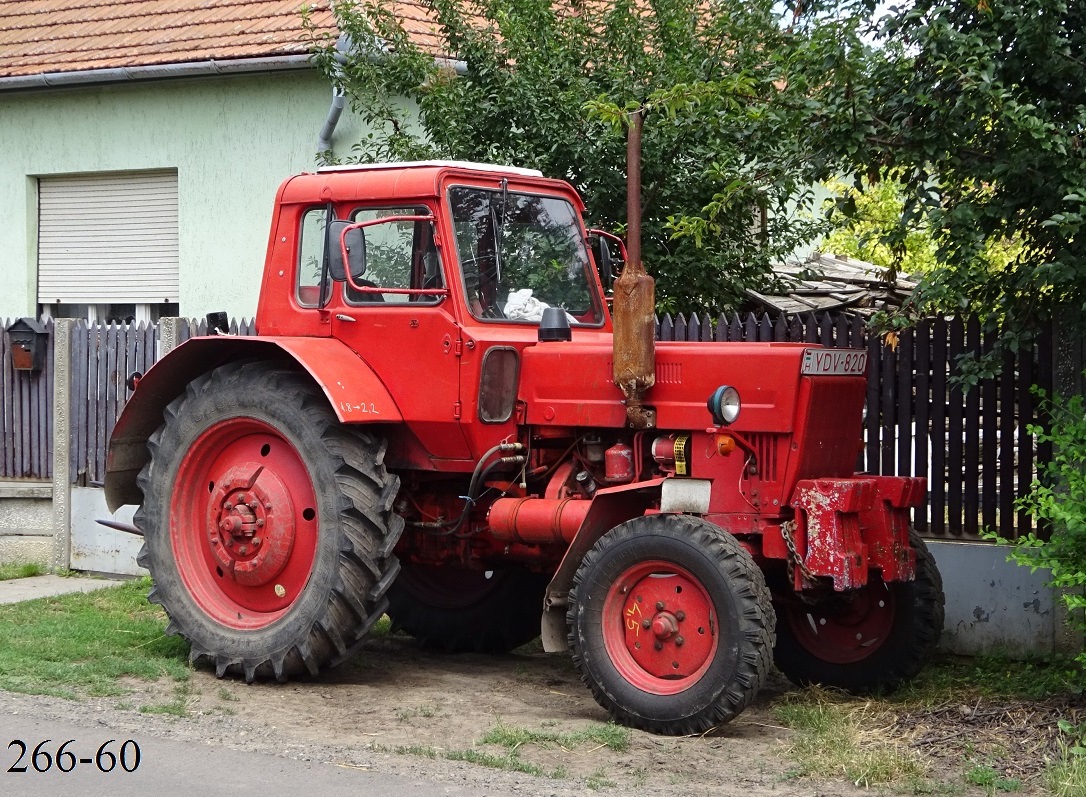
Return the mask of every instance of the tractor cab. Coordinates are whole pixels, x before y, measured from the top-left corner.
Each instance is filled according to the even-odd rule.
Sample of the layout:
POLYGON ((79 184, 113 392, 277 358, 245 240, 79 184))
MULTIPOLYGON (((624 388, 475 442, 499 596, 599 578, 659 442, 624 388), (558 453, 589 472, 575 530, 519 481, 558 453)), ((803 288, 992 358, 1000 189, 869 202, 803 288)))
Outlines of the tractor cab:
MULTIPOLYGON (((428 461, 435 470, 471 469, 477 457, 501 439, 516 435, 516 403, 524 383, 562 382, 565 373, 526 373, 523 352, 537 345, 556 322, 558 341, 576 334, 577 344, 599 343, 601 353, 609 346, 610 319, 581 218, 582 204, 566 183, 542 178, 537 171, 454 163, 423 163, 386 166, 335 167, 289 179, 281 191, 279 226, 289 233, 274 238, 271 259, 289 263, 294 290, 282 291, 283 272, 268 269, 256 316, 260 335, 329 336, 342 341, 359 356, 385 386, 425 384, 425 390, 396 390, 395 400, 405 425, 393 432, 392 460, 405 465, 428 461), (548 323, 539 327, 548 308, 548 323)), ((353 417, 373 423, 376 404, 361 402, 351 406, 353 417)), ((607 373, 606 355, 594 356, 593 370, 607 373)), ((610 385, 606 400, 617 404, 622 395, 610 385)))

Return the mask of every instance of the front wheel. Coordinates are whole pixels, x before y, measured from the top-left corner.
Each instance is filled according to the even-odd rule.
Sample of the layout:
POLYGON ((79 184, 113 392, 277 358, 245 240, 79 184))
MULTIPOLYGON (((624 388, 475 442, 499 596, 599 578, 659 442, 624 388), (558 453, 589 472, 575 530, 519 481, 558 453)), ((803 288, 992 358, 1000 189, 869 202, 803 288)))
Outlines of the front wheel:
POLYGON ((910 542, 916 552, 916 575, 912 582, 884 582, 878 571, 870 571, 867 585, 857 590, 829 595, 825 600, 808 606, 792 596, 777 603, 778 635, 775 657, 776 666, 793 682, 803 686, 814 684, 839 688, 857 694, 867 694, 893 690, 919 673, 938 642, 944 622, 944 597, 941 578, 933 558, 919 535, 911 531, 910 542))
POLYGON ((768 674, 773 643, 774 613, 762 574, 749 555, 730 534, 698 518, 682 515, 655 515, 629 520, 606 533, 585 557, 576 574, 568 611, 569 641, 583 682, 617 722, 657 733, 679 735, 702 732, 733 719, 751 702, 768 674))

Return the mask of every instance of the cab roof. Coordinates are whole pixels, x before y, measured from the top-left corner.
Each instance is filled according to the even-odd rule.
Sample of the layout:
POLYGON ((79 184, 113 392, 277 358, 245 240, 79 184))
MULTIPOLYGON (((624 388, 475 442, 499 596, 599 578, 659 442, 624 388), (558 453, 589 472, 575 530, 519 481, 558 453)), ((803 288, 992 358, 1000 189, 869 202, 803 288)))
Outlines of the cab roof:
POLYGON ((482 186, 498 188, 503 178, 508 178, 511 184, 534 191, 538 190, 562 195, 570 199, 579 210, 583 211, 583 203, 569 184, 563 181, 544 177, 540 171, 518 167, 468 162, 435 160, 431 161, 324 167, 313 173, 306 173, 289 178, 280 189, 279 202, 296 203, 405 201, 438 197, 449 183, 461 181, 482 186))

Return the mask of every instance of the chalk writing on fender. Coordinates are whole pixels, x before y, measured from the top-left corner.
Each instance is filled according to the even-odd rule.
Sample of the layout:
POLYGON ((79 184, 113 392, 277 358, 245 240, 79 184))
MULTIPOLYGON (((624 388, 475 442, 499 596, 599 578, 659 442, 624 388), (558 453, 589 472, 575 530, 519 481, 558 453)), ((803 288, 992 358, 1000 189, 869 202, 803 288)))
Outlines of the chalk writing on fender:
POLYGON ((805 349, 801 371, 802 374, 845 375, 862 375, 866 372, 868 356, 867 352, 863 350, 841 349, 805 349))
POLYGON ((353 414, 353 413, 378 415, 382 414, 376 408, 374 404, 365 402, 353 404, 349 402, 340 402, 339 406, 342 411, 347 414, 353 414))

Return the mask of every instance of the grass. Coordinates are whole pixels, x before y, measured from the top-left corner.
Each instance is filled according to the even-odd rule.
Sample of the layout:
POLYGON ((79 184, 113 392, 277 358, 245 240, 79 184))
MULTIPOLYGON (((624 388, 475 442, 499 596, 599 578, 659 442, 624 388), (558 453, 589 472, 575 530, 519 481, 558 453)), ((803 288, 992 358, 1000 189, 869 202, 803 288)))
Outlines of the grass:
POLYGON ((1016 792, 1022 789, 1022 783, 1019 779, 1005 778, 990 766, 982 764, 974 764, 972 768, 966 771, 965 779, 968 783, 980 787, 989 795, 994 795, 996 791, 1005 792, 1016 792))
POLYGON ((472 749, 449 751, 444 754, 447 760, 462 761, 490 768, 523 773, 541 777, 547 774, 542 768, 537 765, 520 760, 515 750, 504 755, 497 755, 471 748, 472 749))
POLYGON ((892 741, 893 736, 883 731, 890 723, 890 718, 880 709, 869 703, 859 703, 817 688, 790 694, 772 709, 777 719, 795 731, 789 752, 798 765, 790 774, 794 776, 845 777, 855 785, 865 787, 922 779, 927 770, 921 758, 913 752, 892 741))
POLYGON ((388 615, 382 615, 373 625, 369 631, 367 636, 371 639, 375 639, 388 636, 391 632, 391 628, 392 622, 388 615))
POLYGON ((183 683, 190 677, 186 645, 180 638, 164 636, 165 616, 159 607, 147 603, 146 596, 150 583, 147 578, 85 594, 78 593, 0 606, 0 689, 29 694, 43 694, 75 699, 87 696, 123 695, 128 691, 117 681, 125 676, 151 681, 166 677, 183 683))
POLYGON ((616 783, 607 778, 605 770, 601 768, 593 772, 585 781, 585 786, 589 789, 594 791, 604 788, 610 788, 615 787, 616 783))
POLYGON ((183 717, 187 715, 189 702, 192 697, 192 693, 190 683, 186 681, 175 686, 173 699, 165 703, 144 705, 139 708, 140 713, 169 715, 183 717))
MULTIPOLYGON (((914 680, 886 699, 859 699, 816 688, 789 692, 772 707, 776 719, 794 731, 788 753, 795 763, 791 776, 844 777, 858 786, 890 785, 919 794, 955 793, 970 785, 990 795, 1018 792, 1025 788, 1021 780, 1005 777, 988 761, 965 754, 960 784, 937 784, 926 777, 923 758, 895 740, 894 721, 898 711, 914 712, 955 703, 967 704, 980 701, 1033 701, 1083 693, 1084 676, 1070 657, 1039 657, 1020 662, 994 655, 972 658, 946 656, 938 657, 914 680)), ((1061 757, 1050 763, 1044 776, 1053 797, 1086 797, 1086 729, 1061 725, 1066 743, 1061 757)))
POLYGON ((971 697, 992 698, 1040 699, 1072 693, 1081 694, 1086 686, 1083 674, 1072 658, 1059 656, 1037 657, 1022 661, 998 655, 981 656, 969 659, 945 655, 937 658, 914 679, 894 695, 895 702, 934 704, 952 699, 964 701, 971 697))
POLYGON ((486 744, 492 744, 514 750, 529 744, 545 747, 555 746, 570 750, 587 743, 599 746, 605 746, 616 752, 625 752, 629 747, 631 731, 627 728, 610 723, 606 724, 594 724, 576 732, 558 733, 551 731, 539 731, 522 728, 509 727, 499 722, 496 726, 486 733, 479 742, 486 744))
POLYGON ((1082 755, 1066 752, 1061 759, 1050 764, 1046 771, 1046 784, 1051 794, 1055 797, 1081 797, 1086 794, 1086 755, 1082 755))
MULTIPOLYGON (((527 744, 548 748, 559 747, 567 751, 585 744, 595 744, 596 748, 607 747, 618 752, 628 750, 631 733, 628 729, 611 724, 592 725, 575 732, 538 731, 507 726, 499 722, 477 742, 481 745, 492 745, 505 749, 500 754, 472 747, 467 749, 442 751, 430 746, 403 746, 391 748, 391 752, 419 756, 432 759, 441 758, 452 761, 459 761, 489 768, 555 779, 565 779, 569 774, 563 766, 549 771, 538 765, 521 759, 520 752, 527 744)), ((615 786, 602 767, 586 779, 585 786, 591 790, 615 786)), ((379 750, 390 750, 380 746, 374 746, 379 750)))
POLYGON ((35 563, 17 564, 19 563, 4 563, 0 565, 0 581, 32 577, 45 574, 46 570, 42 565, 35 563))

